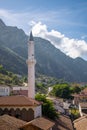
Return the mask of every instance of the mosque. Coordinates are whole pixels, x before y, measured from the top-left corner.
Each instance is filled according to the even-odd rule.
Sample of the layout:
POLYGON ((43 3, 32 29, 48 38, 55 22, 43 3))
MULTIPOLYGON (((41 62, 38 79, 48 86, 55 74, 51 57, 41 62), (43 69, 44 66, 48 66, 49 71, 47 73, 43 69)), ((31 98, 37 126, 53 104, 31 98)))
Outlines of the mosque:
POLYGON ((29 40, 28 45, 28 58, 26 62, 27 62, 28 68, 28 97, 23 95, 10 96, 6 96, 0 97, 0 115, 6 114, 17 117, 18 118, 26 121, 30 121, 37 117, 41 117, 42 116, 41 103, 35 100, 35 67, 36 61, 34 57, 34 39, 32 33, 32 31, 31 31, 29 40))

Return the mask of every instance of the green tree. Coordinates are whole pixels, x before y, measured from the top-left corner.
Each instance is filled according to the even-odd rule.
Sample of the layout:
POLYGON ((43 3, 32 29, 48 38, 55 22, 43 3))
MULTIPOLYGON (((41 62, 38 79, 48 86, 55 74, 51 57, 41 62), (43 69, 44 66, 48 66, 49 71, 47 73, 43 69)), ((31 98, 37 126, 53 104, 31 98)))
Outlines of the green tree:
POLYGON ((63 84, 57 84, 53 86, 53 91, 52 89, 51 94, 57 97, 59 97, 67 99, 71 97, 71 94, 70 85, 66 83, 61 83, 63 84))
POLYGON ((75 86, 70 88, 72 93, 77 93, 77 95, 80 91, 81 93, 81 87, 75 86))
POLYGON ((38 93, 35 98, 36 98, 36 100, 43 102, 42 105, 42 114, 47 117, 51 119, 55 119, 59 116, 58 115, 53 105, 53 102, 47 99, 46 100, 46 96, 42 94, 40 94, 38 93))

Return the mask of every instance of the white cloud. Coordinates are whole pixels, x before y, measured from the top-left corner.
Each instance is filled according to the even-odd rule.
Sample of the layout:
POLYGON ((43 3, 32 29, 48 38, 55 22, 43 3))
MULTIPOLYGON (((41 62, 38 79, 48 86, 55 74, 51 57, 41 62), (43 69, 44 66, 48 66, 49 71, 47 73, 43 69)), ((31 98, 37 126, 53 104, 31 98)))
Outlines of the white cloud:
POLYGON ((50 28, 54 27, 52 28, 56 27, 55 28, 59 26, 63 26, 63 27, 68 25, 73 26, 73 23, 76 27, 78 24, 79 23, 75 23, 69 20, 69 19, 71 15, 70 16, 70 11, 66 9, 61 9, 57 11, 43 11, 39 9, 32 9, 32 7, 31 7, 27 10, 23 10, 18 12, 11 10, 1 9, 0 7, 0 18, 2 18, 2 19, 7 25, 12 26, 16 26, 23 29, 26 33, 28 33, 30 29, 32 24, 36 24, 32 22, 36 21, 36 22, 40 21, 44 23, 50 27, 50 28), (32 21, 31 23, 29 22, 32 21))
POLYGON ((44 38, 50 41, 55 47, 59 49, 67 55, 73 58, 80 57, 87 59, 87 44, 84 40, 72 39, 71 39, 67 37, 63 34, 60 33, 60 32, 53 30, 49 31, 48 32, 47 27, 46 25, 41 23, 42 22, 39 22, 35 24, 32 26, 32 30, 35 37, 36 36, 44 38))
POLYGON ((30 30, 32 25, 37 24, 33 21, 41 21, 45 23, 48 22, 51 23, 52 22, 57 21, 56 20, 55 21, 56 17, 57 14, 53 12, 42 12, 39 10, 35 10, 31 9, 26 11, 26 10, 24 11, 16 12, 12 10, 0 9, 0 18, 4 21, 6 25, 11 26, 16 26, 23 29, 25 32, 26 33, 28 34, 29 30, 30 30), (50 22, 50 17, 52 18, 51 21, 51 22, 50 22))

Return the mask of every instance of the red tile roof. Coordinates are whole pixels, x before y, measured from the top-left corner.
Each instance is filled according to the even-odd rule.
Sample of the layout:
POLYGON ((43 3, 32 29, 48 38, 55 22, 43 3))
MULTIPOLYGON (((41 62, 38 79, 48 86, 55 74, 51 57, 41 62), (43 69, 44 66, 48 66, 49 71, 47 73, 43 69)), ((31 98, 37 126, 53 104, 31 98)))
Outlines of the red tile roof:
POLYGON ((68 116, 64 115, 59 115, 59 118, 56 120, 55 125, 53 128, 53 130, 73 130, 73 126, 71 120, 68 116))
POLYGON ((27 123, 23 126, 20 128, 25 128, 30 125, 36 126, 37 127, 43 130, 48 130, 48 129, 53 127, 55 123, 43 117, 38 117, 40 118, 37 118, 27 123))
POLYGON ((12 96, 0 97, 0 106, 34 106, 42 104, 41 103, 35 100, 22 95, 18 95, 16 96, 12 96))
POLYGON ((0 116, 0 130, 20 130, 18 128, 24 125, 26 122, 21 120, 14 117, 12 117, 8 115, 2 115, 4 116, 0 116))
POLYGON ((79 104, 81 107, 82 108, 87 108, 87 102, 82 102, 79 104))
POLYGON ((79 118, 74 121, 74 126, 76 129, 77 130, 87 130, 87 116, 83 116, 79 118))
POLYGON ((12 91, 13 95, 21 95, 28 96, 28 90, 14 90, 12 91))
POLYGON ((87 94, 87 88, 86 88, 81 91, 81 92, 87 94))

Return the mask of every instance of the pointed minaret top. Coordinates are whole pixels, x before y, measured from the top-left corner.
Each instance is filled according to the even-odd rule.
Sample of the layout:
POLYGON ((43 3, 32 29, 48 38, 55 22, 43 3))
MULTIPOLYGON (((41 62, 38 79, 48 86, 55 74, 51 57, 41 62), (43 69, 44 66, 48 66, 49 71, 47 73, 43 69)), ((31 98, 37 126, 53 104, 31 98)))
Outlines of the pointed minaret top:
POLYGON ((30 33, 30 39, 28 40, 33 41, 34 41, 32 33, 32 30, 30 33))

